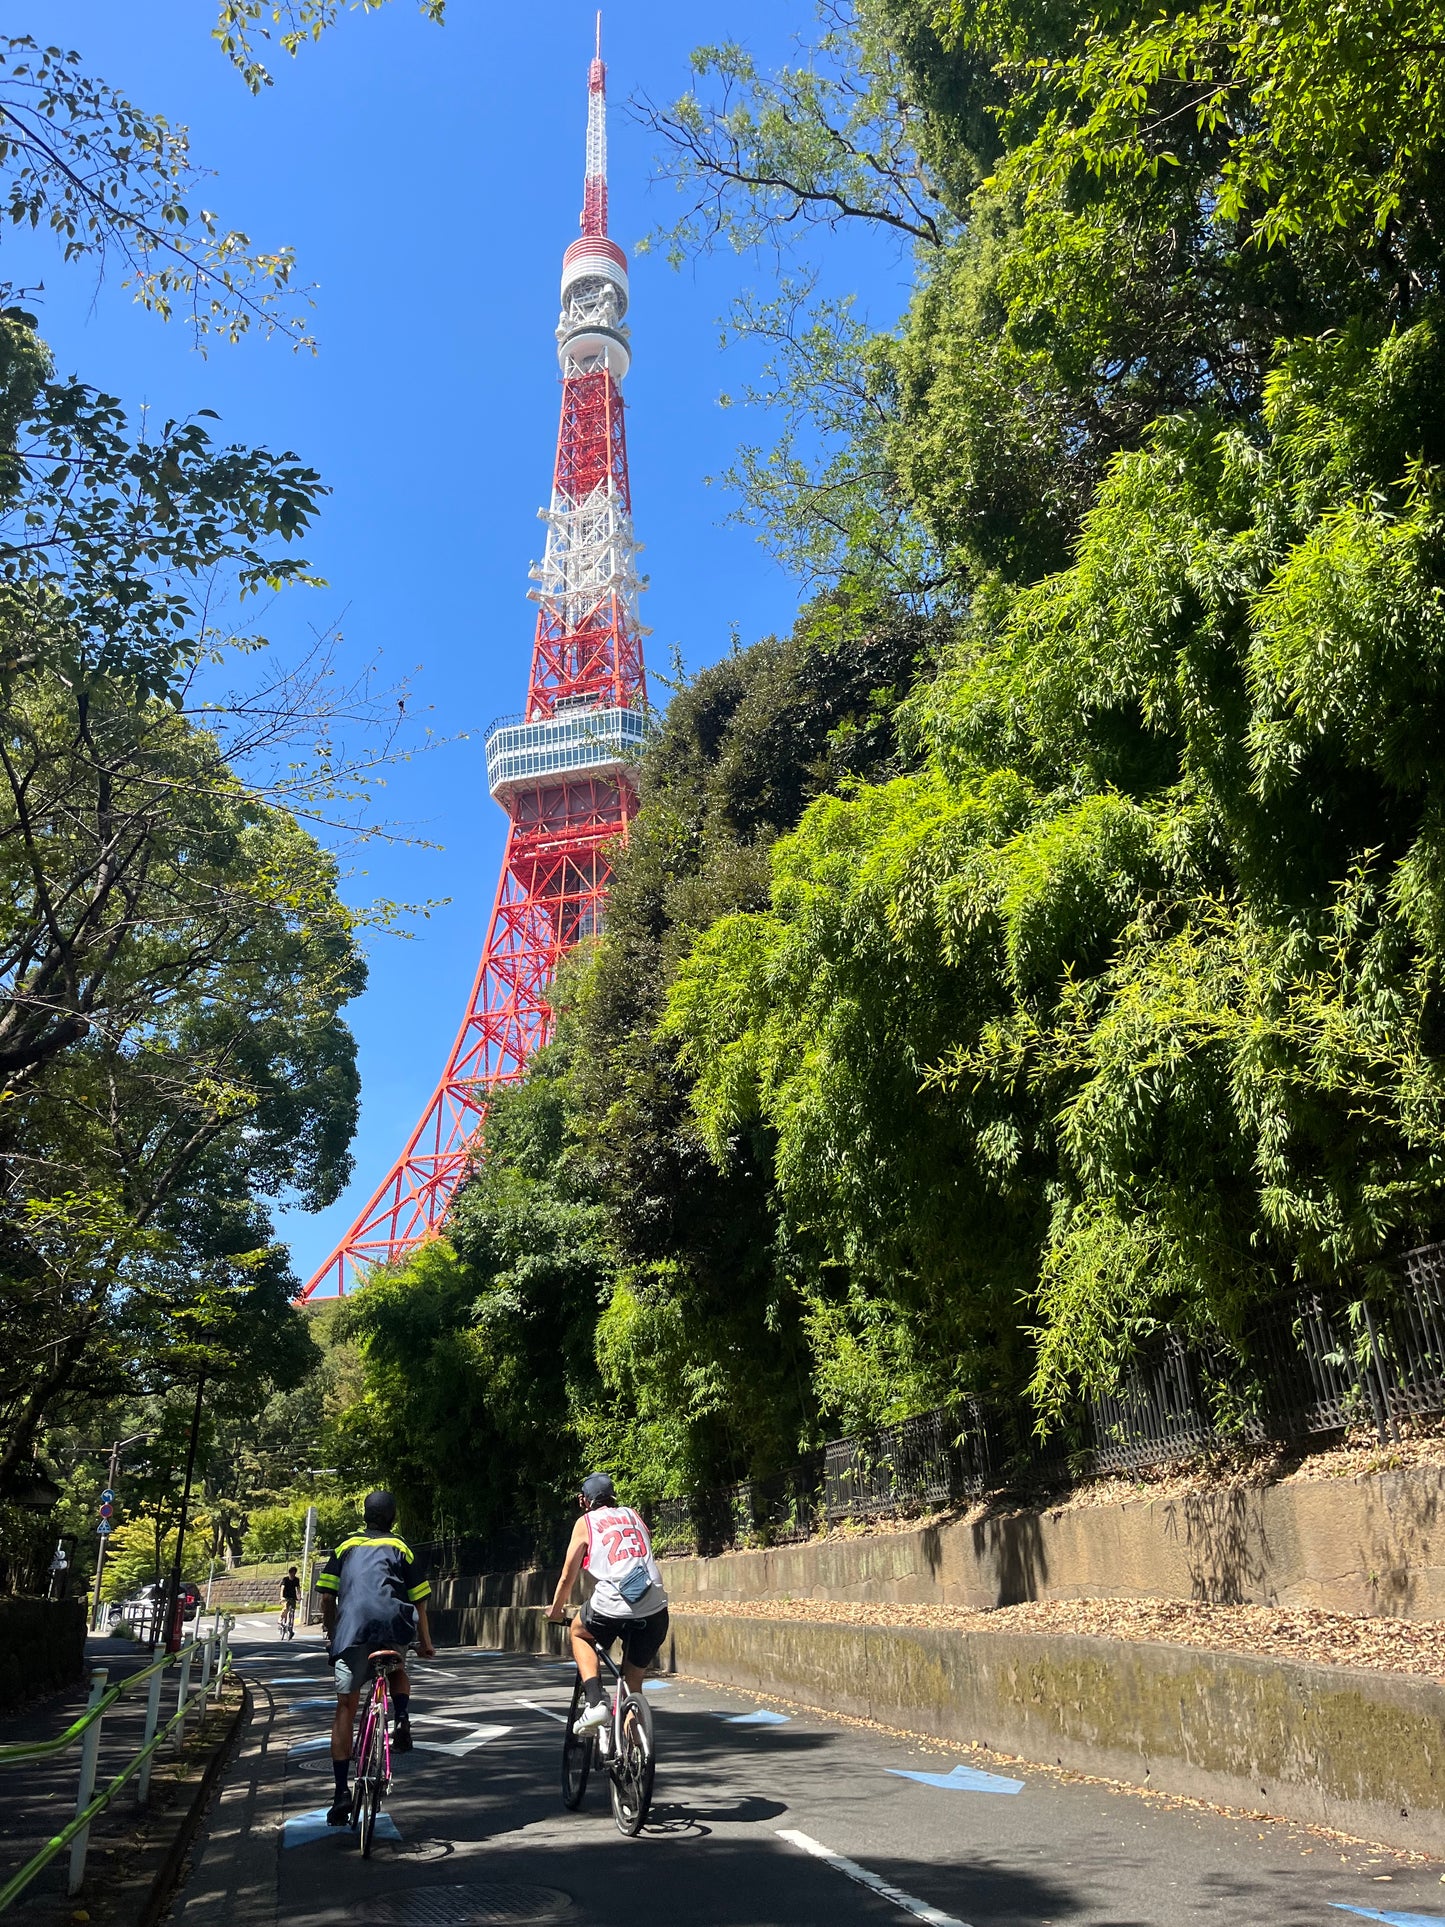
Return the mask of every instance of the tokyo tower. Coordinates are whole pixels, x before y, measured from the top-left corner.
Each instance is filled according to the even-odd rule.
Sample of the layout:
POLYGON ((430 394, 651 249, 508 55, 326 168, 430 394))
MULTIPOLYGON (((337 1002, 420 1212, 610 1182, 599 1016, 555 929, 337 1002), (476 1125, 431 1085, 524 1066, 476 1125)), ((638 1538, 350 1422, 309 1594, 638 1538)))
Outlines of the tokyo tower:
POLYGON ((645 733, 646 685, 637 597, 645 583, 637 573, 621 388, 630 364, 628 259, 608 234, 605 95, 599 16, 597 54, 590 66, 582 233, 563 253, 558 350, 562 382, 561 410, 544 557, 531 571, 537 614, 526 711, 491 725, 485 747, 489 791, 510 818, 501 874, 478 971, 457 1037, 435 1092, 391 1170, 346 1235, 301 1293, 303 1300, 346 1293, 370 1265, 397 1260, 439 1228, 457 1185, 468 1170, 492 1089, 517 1082, 551 1031, 550 982, 569 947, 600 930, 611 874, 610 847, 624 840, 637 803, 631 768, 645 733))

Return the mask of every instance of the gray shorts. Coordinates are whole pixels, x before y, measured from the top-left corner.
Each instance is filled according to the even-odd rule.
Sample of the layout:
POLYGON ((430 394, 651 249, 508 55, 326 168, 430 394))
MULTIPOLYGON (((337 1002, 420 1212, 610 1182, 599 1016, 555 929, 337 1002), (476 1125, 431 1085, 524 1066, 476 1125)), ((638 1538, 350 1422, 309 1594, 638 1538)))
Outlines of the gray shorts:
MULTIPOLYGON (((381 1649, 371 1647, 367 1642, 349 1647, 333 1658, 333 1672, 337 1697, 342 1698, 360 1690, 371 1676, 370 1652, 381 1649)), ((416 1647, 412 1645, 393 1649, 401 1652, 404 1663, 416 1653, 416 1647)))

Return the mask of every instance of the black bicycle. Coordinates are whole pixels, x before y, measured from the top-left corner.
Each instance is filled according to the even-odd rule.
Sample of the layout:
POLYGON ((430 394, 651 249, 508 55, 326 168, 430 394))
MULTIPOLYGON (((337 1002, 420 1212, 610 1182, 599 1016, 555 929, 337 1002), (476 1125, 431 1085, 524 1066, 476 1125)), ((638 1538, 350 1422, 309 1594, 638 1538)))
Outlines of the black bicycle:
POLYGON ((618 1664, 599 1646, 599 1658, 613 1677, 611 1723, 579 1737, 574 1724, 585 1705, 581 1673, 576 1674, 564 1738, 562 1761, 562 1795, 565 1807, 573 1811, 580 1809, 594 1762, 609 1775, 612 1812, 619 1831, 629 1837, 637 1836, 646 1821, 652 1798, 655 1769, 655 1742, 652 1712, 643 1694, 630 1692, 618 1664))

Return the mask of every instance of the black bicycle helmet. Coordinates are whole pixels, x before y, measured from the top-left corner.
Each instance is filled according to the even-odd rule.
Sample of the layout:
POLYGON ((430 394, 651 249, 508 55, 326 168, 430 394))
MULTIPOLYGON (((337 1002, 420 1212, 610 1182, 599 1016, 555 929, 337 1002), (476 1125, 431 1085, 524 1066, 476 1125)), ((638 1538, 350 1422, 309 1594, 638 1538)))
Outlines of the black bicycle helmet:
POLYGON ((373 1531, 389 1531, 395 1524, 397 1508, 395 1498, 389 1491, 376 1490, 367 1495, 363 1507, 363 1515, 366 1526, 373 1531))
POLYGON ((588 1476, 584 1481, 580 1489, 580 1497, 589 1511, 600 1505, 615 1503, 616 1499, 615 1488, 611 1476, 601 1471, 588 1476))

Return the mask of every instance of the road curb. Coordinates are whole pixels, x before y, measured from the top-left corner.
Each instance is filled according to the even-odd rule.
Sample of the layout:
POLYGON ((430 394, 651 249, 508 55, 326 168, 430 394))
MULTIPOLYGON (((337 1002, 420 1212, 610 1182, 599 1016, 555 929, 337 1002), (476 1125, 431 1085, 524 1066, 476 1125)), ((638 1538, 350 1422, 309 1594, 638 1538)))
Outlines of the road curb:
POLYGON ((179 1884, 182 1871, 221 1774, 229 1762, 252 1715, 253 1705, 249 1684, 236 1674, 241 1687, 241 1701, 227 1728, 214 1748, 153 1878, 137 1918, 137 1927, 155 1927, 167 1910, 179 1884))

